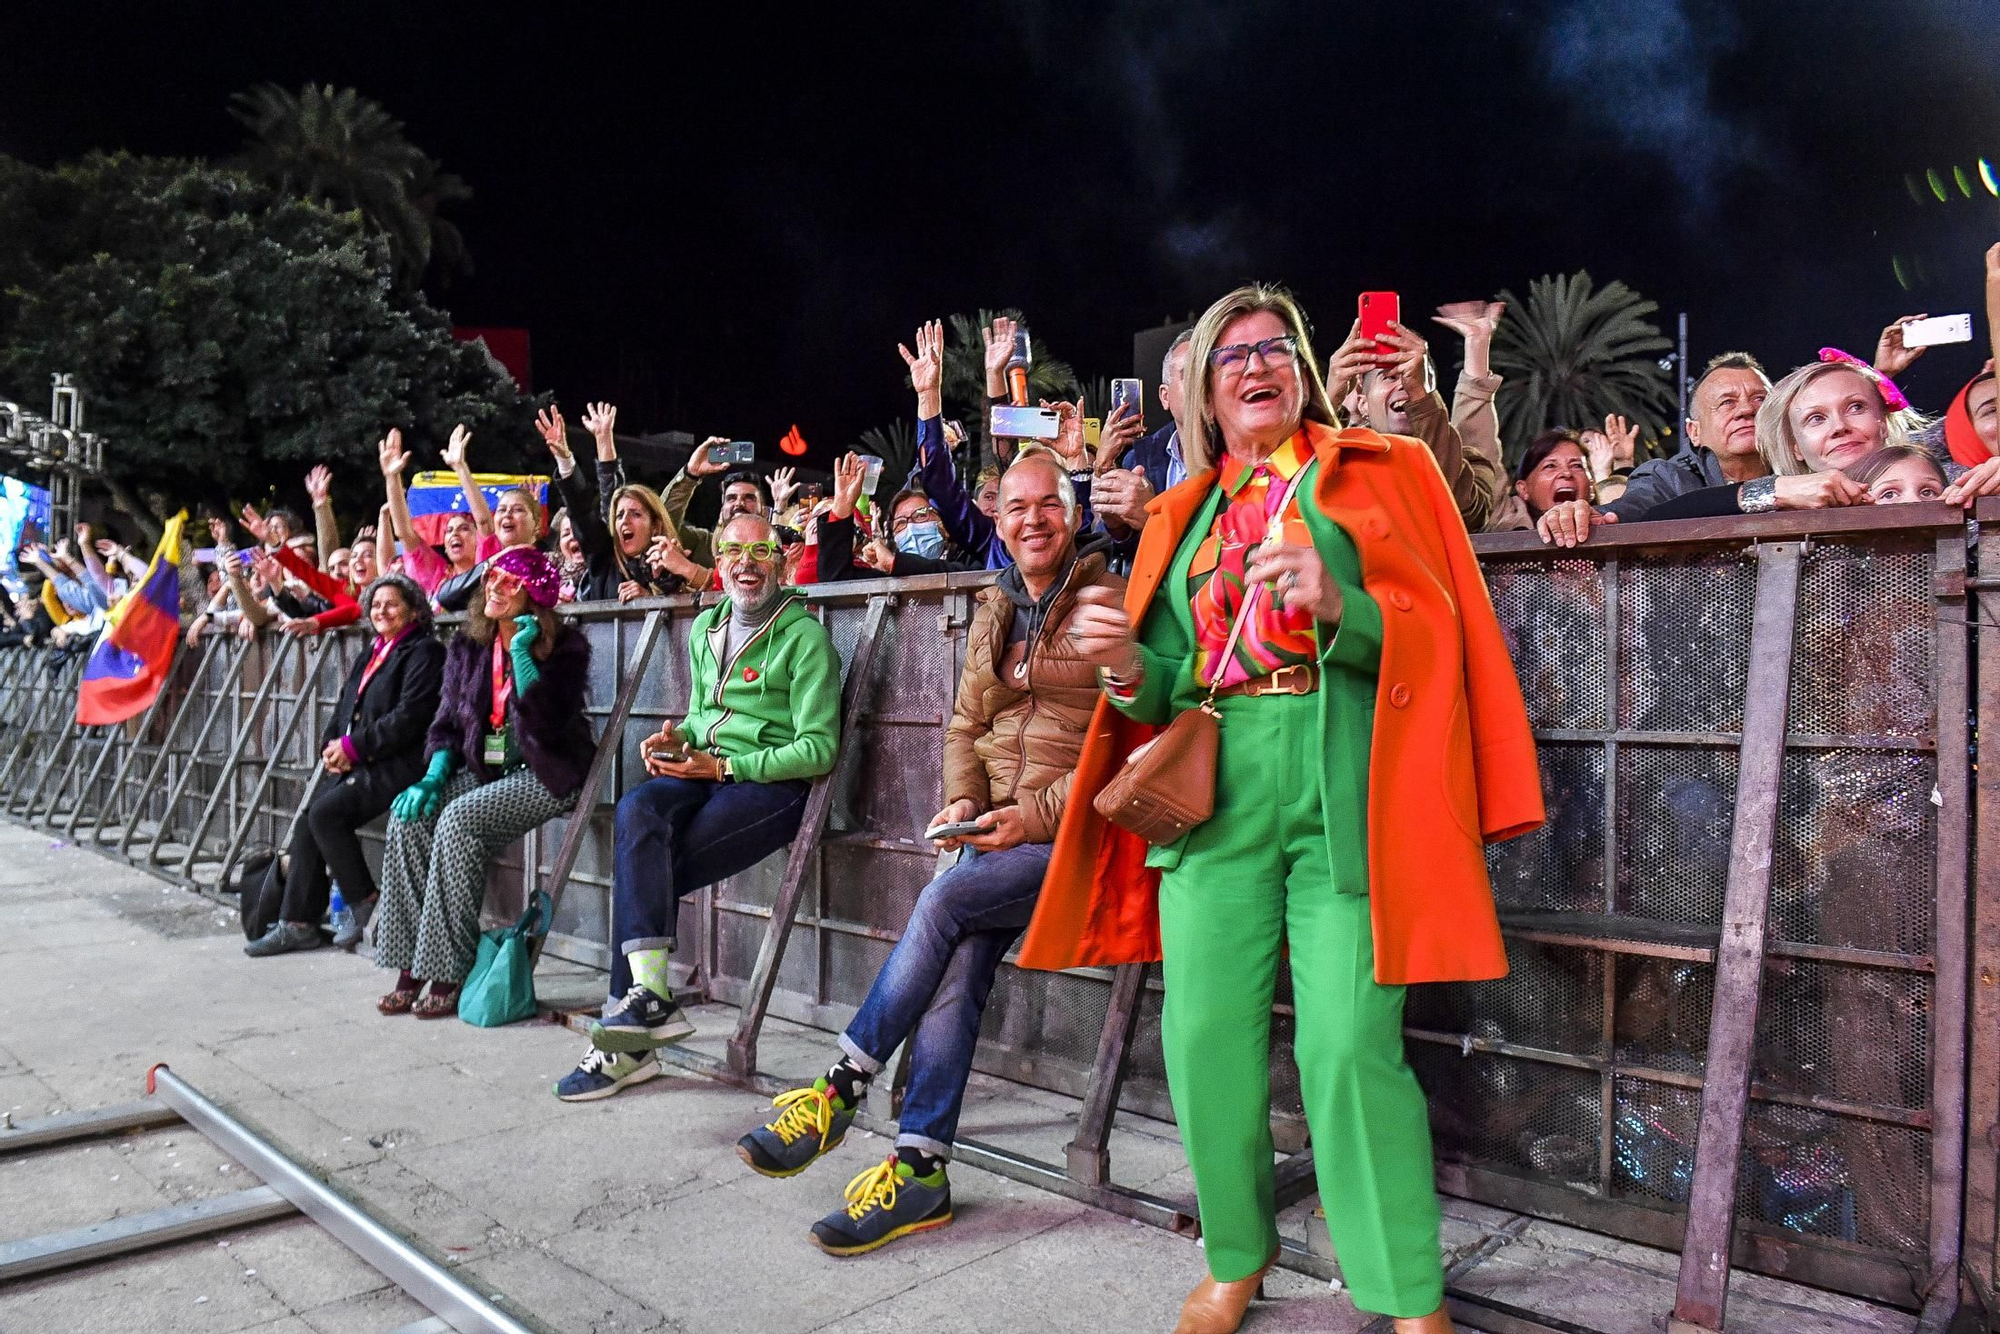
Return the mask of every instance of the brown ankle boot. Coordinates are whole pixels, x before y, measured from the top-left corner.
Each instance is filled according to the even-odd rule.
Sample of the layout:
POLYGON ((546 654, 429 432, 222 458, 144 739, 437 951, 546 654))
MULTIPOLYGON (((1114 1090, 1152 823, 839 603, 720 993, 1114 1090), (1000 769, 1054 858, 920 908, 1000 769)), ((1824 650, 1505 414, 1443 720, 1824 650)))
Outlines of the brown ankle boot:
POLYGON ((1454 1334, 1454 1328, 1445 1306, 1424 1317, 1406 1318, 1401 1317, 1393 1319, 1395 1334, 1454 1334))
POLYGON ((1246 1278, 1229 1282, 1219 1282, 1211 1276, 1205 1277, 1187 1298, 1174 1334, 1236 1334, 1252 1301, 1263 1297, 1263 1280, 1276 1259, 1276 1255, 1262 1268, 1246 1278))

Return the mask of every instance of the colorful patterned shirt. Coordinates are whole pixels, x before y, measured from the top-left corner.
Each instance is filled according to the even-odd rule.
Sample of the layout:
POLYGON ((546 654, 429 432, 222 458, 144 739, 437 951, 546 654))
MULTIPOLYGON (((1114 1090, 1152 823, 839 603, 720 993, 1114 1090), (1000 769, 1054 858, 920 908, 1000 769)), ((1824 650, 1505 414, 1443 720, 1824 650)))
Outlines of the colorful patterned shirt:
MULTIPOLYGON (((1219 482, 1227 499, 1189 566, 1192 616, 1196 632, 1195 663, 1197 680, 1210 684, 1245 594, 1244 571, 1256 548, 1275 532, 1292 545, 1312 546, 1295 496, 1282 515, 1274 514, 1294 476, 1314 460, 1304 432, 1293 436, 1261 463, 1252 466, 1227 457, 1221 463, 1219 482)), ((1225 688, 1293 665, 1315 663, 1319 646, 1313 616, 1307 608, 1274 607, 1270 589, 1264 590, 1216 684, 1225 688)))

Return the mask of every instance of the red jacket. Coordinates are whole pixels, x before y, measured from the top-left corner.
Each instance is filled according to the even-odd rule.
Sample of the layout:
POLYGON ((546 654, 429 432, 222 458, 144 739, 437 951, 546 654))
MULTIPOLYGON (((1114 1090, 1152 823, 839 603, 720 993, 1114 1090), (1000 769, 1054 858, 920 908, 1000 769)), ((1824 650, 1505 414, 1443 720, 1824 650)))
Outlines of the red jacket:
MULTIPOLYGON (((1507 966, 1484 856, 1484 844, 1527 833, 1544 823, 1544 809, 1535 747, 1516 675, 1456 504, 1428 450, 1418 440, 1306 423, 1320 466, 1311 499, 1352 538, 1359 553, 1363 586, 1382 606, 1384 627, 1369 781, 1368 856, 1377 981, 1387 984, 1484 980, 1505 975, 1507 966)), ((1144 868, 1145 844, 1098 817, 1091 800, 1151 731, 1098 702, 1036 912, 1020 954, 1023 966, 1051 969, 1160 959, 1156 872, 1144 868)), ((1152 500, 1127 591, 1126 608, 1136 627, 1156 595, 1186 527, 1206 496, 1215 474, 1208 470, 1152 500)))

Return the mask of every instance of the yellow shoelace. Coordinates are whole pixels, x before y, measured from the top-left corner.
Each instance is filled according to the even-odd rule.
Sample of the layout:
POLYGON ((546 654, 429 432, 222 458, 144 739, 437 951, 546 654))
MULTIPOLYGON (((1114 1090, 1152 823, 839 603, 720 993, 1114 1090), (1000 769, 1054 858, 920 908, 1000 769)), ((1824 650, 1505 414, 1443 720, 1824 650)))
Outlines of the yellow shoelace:
POLYGON ((849 1217, 858 1221, 872 1208, 879 1207, 890 1211, 894 1208, 901 1177, 898 1172, 898 1158, 893 1152, 883 1163, 875 1165, 853 1178, 846 1187, 845 1197, 848 1202, 847 1212, 849 1217))
POLYGON ((821 1151, 825 1150, 833 1119, 832 1092, 814 1087, 803 1087, 778 1095, 772 1105, 784 1110, 775 1120, 767 1124, 766 1129, 777 1135, 787 1146, 809 1131, 818 1133, 821 1151))

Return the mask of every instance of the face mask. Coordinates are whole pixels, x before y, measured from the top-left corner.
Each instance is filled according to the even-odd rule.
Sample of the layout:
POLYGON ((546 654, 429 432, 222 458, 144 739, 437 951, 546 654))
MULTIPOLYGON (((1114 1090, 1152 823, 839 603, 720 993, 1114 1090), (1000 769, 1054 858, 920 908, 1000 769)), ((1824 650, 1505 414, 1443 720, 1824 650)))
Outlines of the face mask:
POLYGON ((944 536, 939 525, 935 523, 916 523, 908 526, 895 540, 896 549, 901 552, 932 559, 941 557, 944 550, 944 536))

